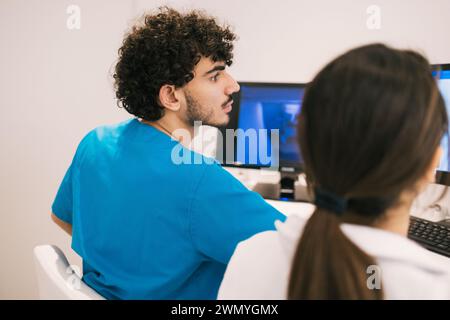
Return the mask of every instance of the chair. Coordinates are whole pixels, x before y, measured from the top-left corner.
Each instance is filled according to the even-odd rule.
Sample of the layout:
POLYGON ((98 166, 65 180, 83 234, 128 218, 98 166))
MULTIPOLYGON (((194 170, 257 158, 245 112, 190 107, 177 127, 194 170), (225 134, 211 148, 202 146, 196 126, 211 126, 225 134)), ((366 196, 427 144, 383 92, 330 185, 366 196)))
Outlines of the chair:
POLYGON ((100 295, 81 280, 80 276, 76 272, 70 265, 63 252, 57 246, 51 245, 42 245, 34 247, 34 258, 37 275, 39 291, 39 296, 41 300, 104 300, 105 298, 100 295))

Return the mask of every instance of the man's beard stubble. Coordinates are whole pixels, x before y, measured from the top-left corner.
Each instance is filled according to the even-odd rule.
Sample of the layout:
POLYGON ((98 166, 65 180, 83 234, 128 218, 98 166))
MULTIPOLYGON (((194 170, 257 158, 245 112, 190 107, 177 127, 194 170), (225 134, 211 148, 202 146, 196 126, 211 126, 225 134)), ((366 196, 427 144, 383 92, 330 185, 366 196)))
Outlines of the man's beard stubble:
MULTIPOLYGON (((186 99, 187 109, 186 114, 188 122, 191 126, 194 126, 194 122, 201 121, 202 125, 206 125, 216 127, 224 126, 229 122, 227 121, 223 123, 214 121, 213 116, 214 118, 214 109, 210 109, 207 113, 203 110, 200 104, 193 96, 186 92, 186 99)), ((229 102, 229 99, 225 104, 229 102)))

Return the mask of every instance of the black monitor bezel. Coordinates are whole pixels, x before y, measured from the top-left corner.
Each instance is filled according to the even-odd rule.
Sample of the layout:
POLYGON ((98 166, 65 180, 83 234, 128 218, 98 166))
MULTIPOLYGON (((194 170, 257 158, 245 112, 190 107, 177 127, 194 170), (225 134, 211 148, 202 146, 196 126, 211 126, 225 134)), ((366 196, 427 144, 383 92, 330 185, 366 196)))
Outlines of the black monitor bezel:
MULTIPOLYGON (((224 138, 226 137, 225 129, 238 129, 238 117, 240 110, 240 104, 241 90, 233 95, 233 108, 229 115, 230 119, 227 125, 222 127, 218 128, 224 138)), ((295 83, 273 82, 255 82, 239 81, 239 86, 256 87, 269 87, 267 88, 276 87, 306 89, 308 83, 295 83)), ((278 171, 287 172, 303 172, 303 164, 301 163, 280 160, 278 171)), ((270 166, 256 165, 246 164, 230 163, 226 163, 226 151, 224 147, 223 154, 223 161, 222 166, 227 167, 233 167, 253 169, 270 169, 270 166)), ((236 139, 235 137, 234 145, 235 151, 237 146, 236 139)))
MULTIPOLYGON (((450 186, 450 172, 448 171, 437 170, 436 172, 435 179, 435 183, 447 186, 450 186)), ((444 70, 449 71, 450 69, 450 64, 444 63, 446 64, 432 64, 431 67, 433 73, 433 71, 444 70)))

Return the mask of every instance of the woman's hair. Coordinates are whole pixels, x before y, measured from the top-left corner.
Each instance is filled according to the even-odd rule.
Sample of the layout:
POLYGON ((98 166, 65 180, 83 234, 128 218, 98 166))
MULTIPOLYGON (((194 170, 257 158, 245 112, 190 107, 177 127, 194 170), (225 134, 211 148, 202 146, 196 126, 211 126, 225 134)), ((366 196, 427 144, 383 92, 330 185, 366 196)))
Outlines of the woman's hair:
POLYGON ((381 44, 373 44, 354 49, 338 57, 321 70, 307 88, 298 123, 298 135, 309 187, 313 188, 316 196, 316 209, 305 226, 294 256, 288 290, 288 299, 383 299, 383 290, 369 290, 367 282, 369 276, 366 272, 368 267, 376 264, 375 260, 355 245, 340 229, 341 218, 352 217, 355 223, 370 224, 381 217, 387 209, 399 204, 401 193, 406 190, 416 191, 417 183, 424 175, 448 125, 444 102, 433 79, 428 61, 421 55, 413 51, 393 49, 381 44))
POLYGON ((129 113, 149 121, 157 120, 163 116, 163 110, 158 101, 159 89, 166 84, 182 87, 194 78, 193 69, 203 56, 211 58, 214 62, 223 61, 228 65, 232 64, 233 41, 237 38, 228 26, 220 27, 215 19, 197 11, 192 11, 186 14, 182 14, 170 8, 162 7, 157 14, 143 16, 143 23, 133 27, 131 31, 125 38, 119 52, 119 59, 116 65, 114 74, 116 94, 118 105, 122 105, 129 113))

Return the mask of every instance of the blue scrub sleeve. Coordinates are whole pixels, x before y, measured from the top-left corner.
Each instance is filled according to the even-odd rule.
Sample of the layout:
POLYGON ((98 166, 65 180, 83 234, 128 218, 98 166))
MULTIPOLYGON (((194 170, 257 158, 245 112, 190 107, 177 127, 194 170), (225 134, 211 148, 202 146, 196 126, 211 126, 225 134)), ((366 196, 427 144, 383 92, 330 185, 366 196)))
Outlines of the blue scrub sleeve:
POLYGON ((72 191, 72 174, 73 162, 67 171, 59 188, 55 199, 52 206, 52 212, 60 219, 72 225, 73 194, 72 191))
POLYGON ((71 164, 67 171, 59 188, 55 199, 52 205, 52 212, 60 219, 72 225, 72 217, 74 197, 73 188, 73 179, 74 171, 76 167, 83 159, 84 154, 90 139, 95 136, 95 130, 92 130, 81 140, 78 146, 74 156, 71 164))
POLYGON ((260 232, 275 229, 274 224, 276 220, 284 221, 286 217, 270 205, 258 194, 249 190, 239 181, 217 164, 206 166, 203 176, 193 193, 190 215, 190 233, 195 247, 207 258, 227 264, 238 243, 260 232))

